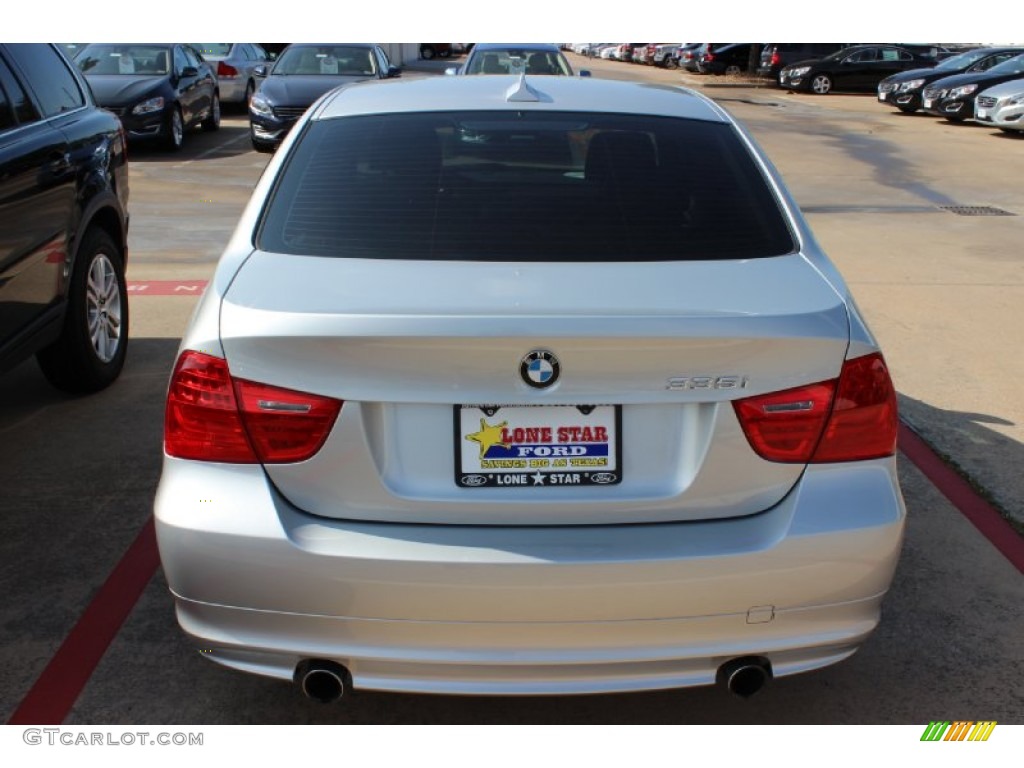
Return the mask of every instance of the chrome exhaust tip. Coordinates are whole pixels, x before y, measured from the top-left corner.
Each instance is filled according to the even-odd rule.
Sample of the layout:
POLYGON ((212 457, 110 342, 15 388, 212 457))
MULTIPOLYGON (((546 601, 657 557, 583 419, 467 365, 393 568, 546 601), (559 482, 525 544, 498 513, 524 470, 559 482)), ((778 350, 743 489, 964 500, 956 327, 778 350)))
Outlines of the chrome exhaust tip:
POLYGON ((716 680, 731 693, 741 698, 748 698, 759 692, 772 677, 771 665, 767 658, 750 656, 734 659, 724 664, 719 668, 716 680))
POLYGON ((347 669, 341 665, 331 661, 323 660, 306 660, 297 664, 294 679, 306 697, 323 703, 332 703, 341 699, 351 689, 351 677, 347 669))

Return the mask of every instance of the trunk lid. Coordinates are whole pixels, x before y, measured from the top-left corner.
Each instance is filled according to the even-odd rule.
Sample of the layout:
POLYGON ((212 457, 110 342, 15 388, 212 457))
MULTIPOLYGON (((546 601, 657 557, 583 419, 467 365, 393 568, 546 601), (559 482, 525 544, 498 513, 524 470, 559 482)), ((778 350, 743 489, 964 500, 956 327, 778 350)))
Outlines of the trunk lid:
POLYGON ((221 338, 230 369, 235 377, 342 399, 346 403, 323 449, 306 463, 266 466, 270 480, 291 503, 310 514, 347 519, 457 524, 596 524, 693 520, 748 515, 776 505, 797 481, 803 466, 764 461, 750 448, 729 401, 833 378, 841 369, 850 334, 843 299, 801 255, 746 260, 593 264, 449 262, 300 257, 256 251, 240 268, 221 306, 221 338), (515 406, 601 406, 614 448, 616 479, 605 484, 459 484, 457 455, 472 465, 480 443, 468 437, 467 424, 490 428, 526 412, 571 429, 587 420, 572 410, 515 410, 515 406), (544 390, 528 386, 520 370, 524 356, 537 349, 553 353, 561 364, 558 383, 544 390), (504 410, 461 411, 460 405, 501 406, 504 410))

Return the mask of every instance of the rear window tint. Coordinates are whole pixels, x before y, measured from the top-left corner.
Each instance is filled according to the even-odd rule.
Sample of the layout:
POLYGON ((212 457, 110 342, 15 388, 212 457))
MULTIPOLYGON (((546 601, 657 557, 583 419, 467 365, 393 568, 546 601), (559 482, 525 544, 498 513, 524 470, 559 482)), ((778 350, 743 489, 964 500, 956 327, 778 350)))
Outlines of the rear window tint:
POLYGON ((310 122, 282 170, 258 229, 257 246, 266 251, 336 257, 492 261, 640 261, 756 258, 793 252, 793 237, 761 172, 730 125, 680 119, 567 113, 470 112, 351 117, 310 122))

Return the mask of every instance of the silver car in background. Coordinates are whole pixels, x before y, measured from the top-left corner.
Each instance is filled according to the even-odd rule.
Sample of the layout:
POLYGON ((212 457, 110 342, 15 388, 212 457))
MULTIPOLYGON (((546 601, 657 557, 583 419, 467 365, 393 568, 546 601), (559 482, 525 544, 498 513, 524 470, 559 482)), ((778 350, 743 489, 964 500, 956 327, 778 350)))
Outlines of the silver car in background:
POLYGON ((181 626, 205 658, 239 670, 296 682, 309 697, 332 702, 350 689, 471 694, 557 694, 635 691, 719 683, 748 696, 771 678, 820 668, 850 657, 874 629, 900 553, 905 513, 896 473, 896 396, 884 359, 840 274, 819 247, 780 178, 741 126, 711 100, 679 86, 523 75, 392 80, 335 88, 306 111, 267 166, 182 340, 168 390, 163 469, 154 508, 160 553, 181 626))
POLYGON ((988 89, 979 94, 975 100, 975 120, 982 125, 991 125, 1009 133, 1024 133, 1024 79, 1006 82, 988 89))
POLYGON ((205 60, 211 63, 215 68, 220 88, 221 103, 247 106, 259 83, 259 79, 254 71, 256 67, 269 64, 273 58, 257 43, 190 43, 192 47, 199 51, 205 60))

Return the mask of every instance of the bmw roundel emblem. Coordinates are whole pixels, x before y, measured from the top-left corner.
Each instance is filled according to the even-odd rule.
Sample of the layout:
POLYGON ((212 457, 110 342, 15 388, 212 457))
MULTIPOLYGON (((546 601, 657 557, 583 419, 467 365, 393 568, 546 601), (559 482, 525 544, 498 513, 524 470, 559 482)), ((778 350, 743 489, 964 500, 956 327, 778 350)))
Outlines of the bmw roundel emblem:
POLYGON ((528 385, 535 388, 546 388, 552 386, 558 379, 560 375, 560 363, 553 353, 545 350, 533 350, 522 359, 520 366, 520 374, 524 382, 528 385))

